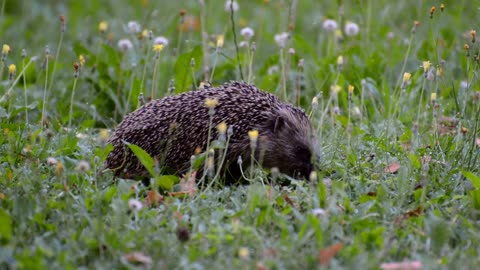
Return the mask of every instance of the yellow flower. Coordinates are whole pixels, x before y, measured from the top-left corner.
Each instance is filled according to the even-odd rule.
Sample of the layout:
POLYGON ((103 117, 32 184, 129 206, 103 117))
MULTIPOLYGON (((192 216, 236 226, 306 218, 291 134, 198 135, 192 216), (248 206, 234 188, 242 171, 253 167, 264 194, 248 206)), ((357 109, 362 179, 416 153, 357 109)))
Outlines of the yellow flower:
POLYGON ((107 140, 107 139, 109 135, 109 133, 107 129, 101 129, 100 132, 100 138, 103 140, 107 140))
POLYGON ((337 65, 339 66, 343 65, 344 61, 343 56, 338 56, 337 61, 337 65))
POLYGON ((437 93, 433 92, 435 93, 431 93, 431 95, 430 99, 432 102, 436 101, 437 97, 437 93))
POLYGON ((101 21, 99 24, 99 30, 101 33, 105 33, 108 29, 108 23, 105 21, 101 21))
POLYGON ((225 133, 227 129, 227 124, 225 122, 221 122, 221 123, 217 125, 217 129, 219 133, 224 134, 225 134, 225 133))
POLYGON ((217 45, 216 43, 217 48, 219 48, 223 47, 224 43, 224 35, 218 35, 217 38, 217 45))
POLYGON ((429 61, 423 61, 422 65, 425 73, 429 70, 431 66, 431 62, 429 61))
POLYGON ((405 83, 409 81, 411 77, 411 73, 405 72, 403 76, 403 83, 405 83))
POLYGON ((442 3, 440 6, 441 11, 443 12, 445 7, 446 6, 442 3))
POLYGON ((248 135, 251 141, 256 141, 258 137, 259 133, 258 130, 252 130, 248 132, 248 135))
POLYGON ((242 247, 239 250, 239 257, 242 259, 248 259, 249 255, 249 251, 248 248, 242 247))
POLYGON ((79 55, 79 60, 80 66, 84 66, 84 65, 86 61, 85 57, 83 55, 79 55))
POLYGON ((2 48, 2 53, 3 55, 7 55, 10 51, 10 46, 6 44, 4 44, 2 48))
POLYGON ((353 85, 349 85, 348 88, 348 93, 351 94, 352 94, 354 90, 354 86, 353 85))
POLYGON ((16 73, 16 66, 14 64, 10 64, 8 68, 9 74, 11 74, 11 75, 16 73))
POLYGON ((436 76, 439 77, 443 75, 443 68, 440 66, 439 66, 436 71, 436 76))
POLYGON ((331 88, 331 90, 333 94, 337 94, 341 91, 341 87, 338 85, 332 85, 331 88))
POLYGON ((157 53, 161 52, 163 50, 164 46, 164 44, 155 44, 153 47, 153 51, 157 53))
POLYGON ((206 107, 210 108, 211 109, 212 109, 218 105, 218 99, 214 98, 210 99, 211 98, 206 98, 205 103, 206 107))

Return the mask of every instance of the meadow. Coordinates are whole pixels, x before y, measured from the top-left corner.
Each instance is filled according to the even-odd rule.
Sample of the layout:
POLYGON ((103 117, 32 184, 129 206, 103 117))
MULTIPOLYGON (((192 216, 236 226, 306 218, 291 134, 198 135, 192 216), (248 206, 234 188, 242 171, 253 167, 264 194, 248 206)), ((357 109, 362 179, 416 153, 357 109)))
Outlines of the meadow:
POLYGON ((57 1, 0 1, 0 44, 2 51, 0 66, 0 269, 226 269, 476 269, 480 263, 480 128, 479 41, 476 35, 480 7, 473 1, 412 1, 360 0, 330 1, 284 0, 226 1, 221 0, 159 1, 147 0, 57 1), (216 85, 232 80, 245 80, 305 110, 314 125, 321 149, 320 169, 305 179, 296 179, 256 167, 249 175, 254 180, 245 185, 197 187, 191 180, 169 175, 158 176, 153 187, 129 179, 114 179, 102 166, 111 147, 106 141, 122 118, 148 100, 199 89, 206 82, 216 85))

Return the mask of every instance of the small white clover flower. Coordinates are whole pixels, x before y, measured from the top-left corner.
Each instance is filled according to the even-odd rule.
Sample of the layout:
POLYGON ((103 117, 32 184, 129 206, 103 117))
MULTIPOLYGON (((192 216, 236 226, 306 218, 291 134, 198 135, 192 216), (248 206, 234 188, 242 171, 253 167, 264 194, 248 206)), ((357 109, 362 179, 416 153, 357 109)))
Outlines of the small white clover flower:
POLYGON ((47 165, 52 166, 57 164, 58 162, 59 161, 55 158, 53 157, 49 157, 45 160, 47 161, 47 165))
POLYGON ((336 21, 331 19, 328 19, 324 21, 322 27, 326 30, 330 32, 334 32, 337 28, 338 26, 336 21))
POLYGON ((276 34, 274 37, 275 41, 280 48, 284 48, 285 47, 289 37, 289 34, 286 32, 282 32, 284 33, 276 34))
POLYGON ((359 32, 359 26, 355 23, 351 22, 347 22, 345 25, 344 30, 346 35, 349 36, 354 36, 358 34, 359 32))
POLYGON ((249 27, 246 27, 241 30, 241 34, 245 39, 246 40, 250 40, 254 35, 254 31, 253 29, 249 27))
POLYGON ((138 22, 134 21, 129 21, 127 25, 128 31, 130 34, 136 34, 141 32, 141 26, 138 22))
POLYGON ((121 50, 125 52, 133 48, 133 46, 132 42, 128 39, 121 39, 120 41, 119 39, 118 45, 121 50))
POLYGON ((234 12, 238 11, 239 7, 238 3, 236 1, 232 0, 227 0, 225 4, 224 8, 226 12, 231 12, 233 9, 233 13, 234 12))
POLYGON ((163 36, 159 36, 154 39, 154 44, 157 45, 164 44, 162 45, 167 46, 169 44, 169 40, 163 36))
POLYGON ((143 207, 143 205, 139 200, 135 199, 129 199, 128 204, 129 209, 134 212, 136 212, 140 211, 143 207))

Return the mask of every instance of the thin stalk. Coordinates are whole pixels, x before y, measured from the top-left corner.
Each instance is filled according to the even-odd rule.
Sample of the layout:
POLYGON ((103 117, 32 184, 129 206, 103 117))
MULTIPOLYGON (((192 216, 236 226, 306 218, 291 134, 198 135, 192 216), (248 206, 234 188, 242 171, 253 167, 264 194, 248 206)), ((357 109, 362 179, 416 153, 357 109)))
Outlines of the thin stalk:
POLYGON ((17 78, 13 81, 11 85, 7 90, 4 95, 0 98, 0 103, 2 103, 6 101, 11 95, 14 87, 18 82, 23 75, 24 75, 25 71, 29 66, 36 58, 37 57, 32 57, 29 61, 26 66, 22 68, 22 71, 18 74, 17 78))
POLYGON ((73 84, 71 97, 70 104, 69 118, 69 122, 68 126, 70 130, 71 128, 71 123, 73 112, 73 106, 75 91, 78 78, 79 77, 75 77, 74 80, 73 84))
POLYGON ((219 47, 217 47, 215 51, 214 62, 213 61, 212 71, 210 75, 209 83, 210 82, 212 82, 216 66, 217 62, 218 55, 219 49, 219 47))
POLYGON ((282 74, 282 90, 285 102, 286 100, 287 102, 287 97, 286 80, 286 72, 285 61, 284 52, 284 48, 281 48, 280 51, 281 70, 282 74))
MULTIPOLYGON (((25 115, 26 125, 28 126, 29 123, 28 118, 29 120, 28 112, 28 108, 27 93, 26 78, 26 74, 25 74, 21 77, 23 77, 23 88, 24 92, 25 108, 25 115)), ((25 59, 23 56, 22 61, 22 70, 25 70, 25 59)))
POLYGON ((157 79, 158 67, 160 60, 160 52, 158 52, 158 56, 155 57, 155 61, 153 73, 152 85, 151 92, 151 100, 155 99, 154 98, 154 94, 157 84, 157 79))
POLYGON ((46 61, 45 68, 45 79, 44 92, 42 106, 41 122, 41 126, 43 127, 43 124, 45 120, 45 105, 47 96, 48 86, 48 60, 49 56, 47 53, 45 60, 46 61))
POLYGON ((57 64, 59 57, 60 52, 63 41, 64 33, 64 31, 61 31, 61 33, 59 41, 57 48, 54 62, 52 71, 50 83, 49 90, 50 91, 53 86, 55 73, 56 71, 57 64))

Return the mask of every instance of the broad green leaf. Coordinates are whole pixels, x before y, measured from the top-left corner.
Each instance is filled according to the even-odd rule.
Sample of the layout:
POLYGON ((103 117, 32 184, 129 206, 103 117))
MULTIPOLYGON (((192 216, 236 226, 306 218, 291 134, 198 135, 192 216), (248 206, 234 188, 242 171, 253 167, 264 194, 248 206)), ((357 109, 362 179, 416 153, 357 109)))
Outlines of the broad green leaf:
POLYGON ((480 189, 480 177, 471 172, 467 171, 462 171, 463 176, 469 180, 475 188, 476 189, 480 189))
POLYGON ((162 175, 156 179, 156 184, 160 187, 165 190, 170 190, 173 188, 174 184, 179 182, 179 178, 177 176, 171 175, 162 175))
POLYGON ((2 238, 8 241, 11 239, 12 233, 12 221, 7 211, 3 209, 0 209, 0 238, 2 238))
POLYGON ((180 55, 177 60, 174 67, 175 73, 176 92, 181 93, 189 90, 189 86, 191 85, 192 81, 192 67, 194 71, 195 71, 201 68, 202 50, 201 46, 196 46, 193 50, 180 55), (194 67, 191 66, 192 58, 194 59, 195 63, 194 67))
POLYGON ((154 161, 152 157, 144 150, 140 147, 136 145, 128 143, 125 144, 132 150, 132 151, 151 175, 156 175, 154 168, 154 161))

